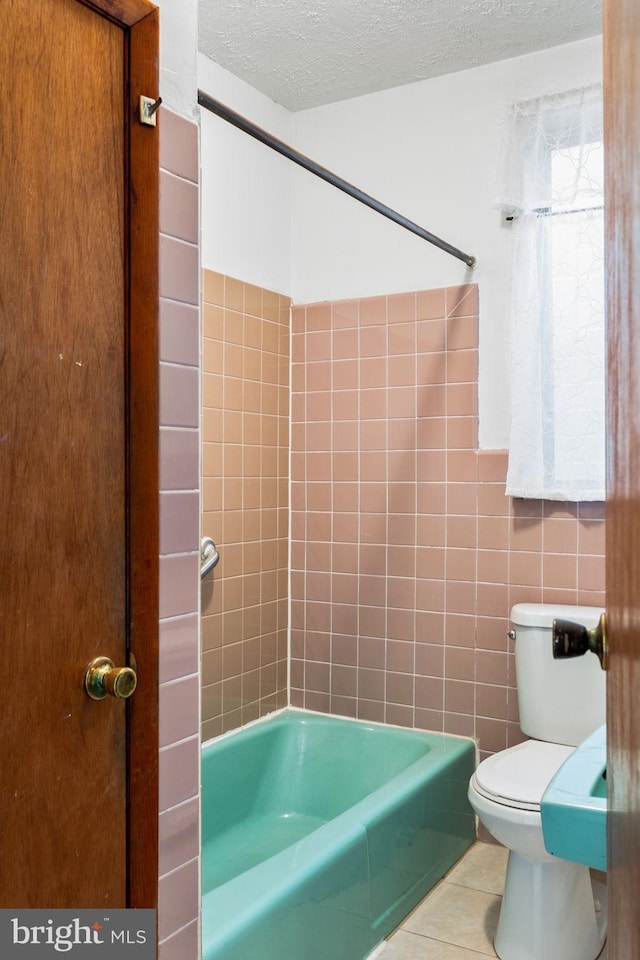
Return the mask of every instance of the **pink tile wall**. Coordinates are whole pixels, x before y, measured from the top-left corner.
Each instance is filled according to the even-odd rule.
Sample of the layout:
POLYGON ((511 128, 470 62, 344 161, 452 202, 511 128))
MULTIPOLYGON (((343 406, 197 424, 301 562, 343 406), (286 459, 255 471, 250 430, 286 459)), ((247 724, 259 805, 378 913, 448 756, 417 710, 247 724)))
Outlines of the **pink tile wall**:
POLYGON ((160 254, 160 558, 160 773, 159 960, 197 960, 199 954, 198 933, 200 860, 199 855, 199 584, 199 434, 200 412, 199 377, 200 348, 198 223, 199 219, 198 126, 163 108, 161 113, 160 254))
POLYGON ((507 638, 509 608, 518 601, 604 603, 604 505, 513 500, 504 496, 506 452, 477 450, 478 295, 475 284, 392 296, 294 307, 292 325, 292 422, 291 703, 318 710, 478 737, 483 756, 519 741, 512 643, 507 638))
POLYGON ((288 297, 205 269, 203 276, 203 497, 202 530, 217 542, 221 561, 202 583, 202 737, 204 741, 287 705, 289 406, 289 354, 291 301, 288 297))

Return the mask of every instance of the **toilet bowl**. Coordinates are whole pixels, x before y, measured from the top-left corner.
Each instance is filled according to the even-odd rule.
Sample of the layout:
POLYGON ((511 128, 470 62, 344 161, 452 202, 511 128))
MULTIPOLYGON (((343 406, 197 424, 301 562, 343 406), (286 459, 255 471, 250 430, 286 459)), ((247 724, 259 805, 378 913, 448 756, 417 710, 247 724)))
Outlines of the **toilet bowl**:
POLYGON ((550 780, 574 748, 564 745, 527 741, 490 757, 481 763, 469 784, 468 797, 476 814, 495 839, 509 849, 505 888, 495 940, 495 949, 501 960, 595 960, 603 948, 606 932, 606 889, 599 883, 592 884, 589 868, 559 859, 547 853, 544 846, 539 800, 550 780))
POLYGON ((578 743, 605 721, 605 680, 597 659, 591 654, 576 661, 554 660, 551 630, 554 619, 573 620, 592 628, 599 621, 600 609, 520 603, 511 610, 511 621, 514 628, 516 673, 521 731, 531 739, 482 760, 469 783, 468 796, 475 813, 494 838, 509 850, 504 892, 494 944, 500 960, 595 960, 602 950, 606 935, 606 886, 592 880, 588 867, 556 858, 545 850, 540 805, 545 788, 578 743))

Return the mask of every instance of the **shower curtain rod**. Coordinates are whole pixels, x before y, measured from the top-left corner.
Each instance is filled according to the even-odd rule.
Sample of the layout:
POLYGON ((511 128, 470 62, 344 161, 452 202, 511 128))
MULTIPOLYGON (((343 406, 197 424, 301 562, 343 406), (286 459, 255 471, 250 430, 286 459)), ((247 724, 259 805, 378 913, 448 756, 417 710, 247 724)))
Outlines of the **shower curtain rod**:
POLYGON ((198 90, 198 103, 208 110, 320 178, 382 215, 463 262, 472 270, 476 265, 478 258, 464 252, 433 234, 374 198, 319 164, 299 152, 203 91, 198 90))

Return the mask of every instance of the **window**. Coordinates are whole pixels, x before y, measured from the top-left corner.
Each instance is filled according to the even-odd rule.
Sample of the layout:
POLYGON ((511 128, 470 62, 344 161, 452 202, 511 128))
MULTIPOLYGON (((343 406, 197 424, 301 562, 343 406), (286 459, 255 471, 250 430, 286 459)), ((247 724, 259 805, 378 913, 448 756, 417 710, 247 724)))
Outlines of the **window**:
POLYGON ((605 483, 605 375, 603 161, 601 87, 589 88, 514 106, 509 122, 505 170, 505 187, 500 203, 515 232, 510 328, 512 412, 507 493, 513 496, 565 500, 603 500, 605 483))

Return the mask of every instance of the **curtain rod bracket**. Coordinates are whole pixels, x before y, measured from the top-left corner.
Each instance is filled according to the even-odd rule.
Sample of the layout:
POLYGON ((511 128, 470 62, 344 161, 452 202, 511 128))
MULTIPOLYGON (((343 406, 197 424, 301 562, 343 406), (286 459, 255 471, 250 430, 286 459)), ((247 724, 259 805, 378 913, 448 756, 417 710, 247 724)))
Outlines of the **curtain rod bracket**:
POLYGON ((464 262, 472 271, 477 263, 477 258, 458 249, 364 192, 350 183, 304 155, 201 90, 198 90, 198 103, 213 113, 338 189, 447 253, 464 262))

